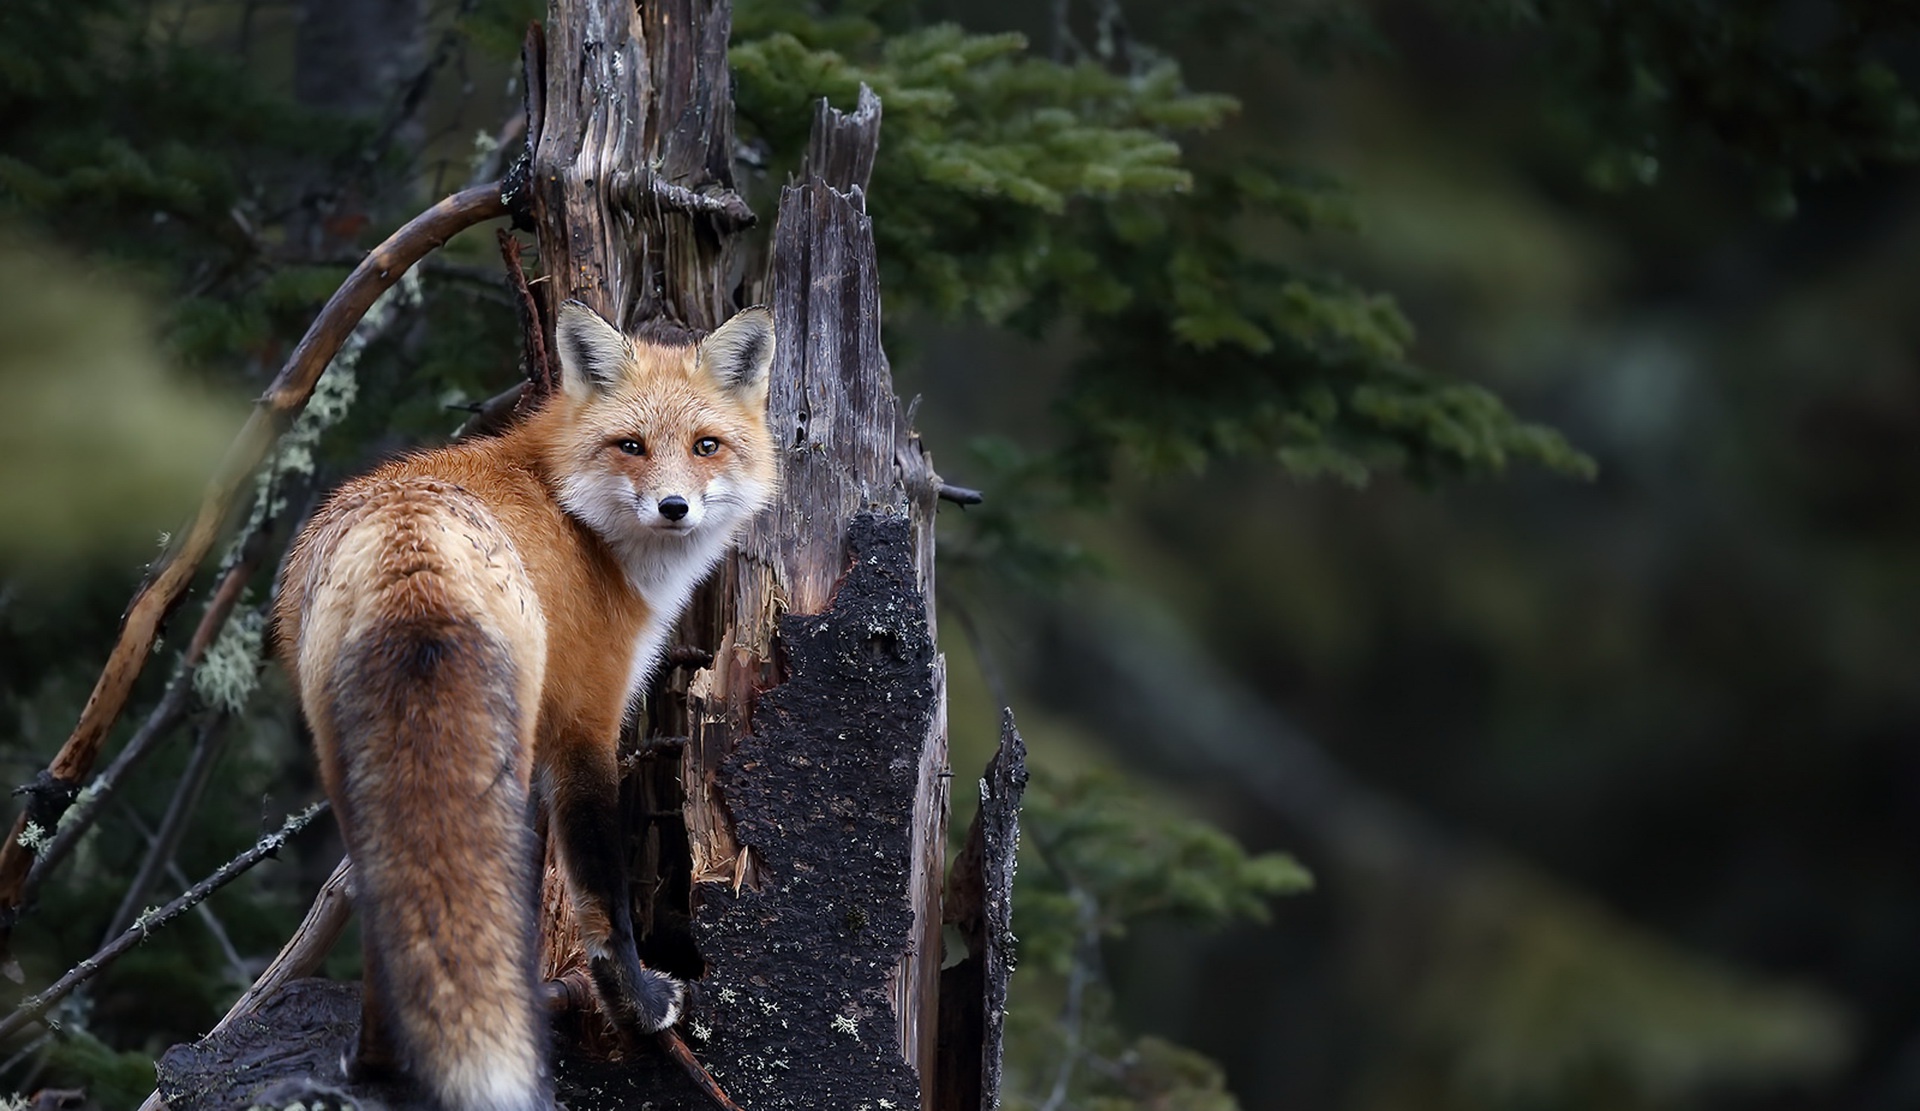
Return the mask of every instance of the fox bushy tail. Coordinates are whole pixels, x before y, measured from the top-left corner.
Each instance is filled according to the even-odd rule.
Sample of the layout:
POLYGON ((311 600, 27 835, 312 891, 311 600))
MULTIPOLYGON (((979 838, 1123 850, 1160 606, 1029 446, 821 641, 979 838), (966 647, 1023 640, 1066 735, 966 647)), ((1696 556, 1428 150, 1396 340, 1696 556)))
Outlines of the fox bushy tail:
POLYGON ((439 507, 402 504, 344 531, 313 611, 336 619, 324 659, 302 659, 303 694, 355 870, 366 957, 364 1024, 359 1061, 361 1075, 410 1074, 445 1111, 545 1111, 553 1106, 545 1065, 545 1023, 535 995, 535 865, 528 796, 533 729, 544 663, 544 638, 523 567, 489 521, 439 507))

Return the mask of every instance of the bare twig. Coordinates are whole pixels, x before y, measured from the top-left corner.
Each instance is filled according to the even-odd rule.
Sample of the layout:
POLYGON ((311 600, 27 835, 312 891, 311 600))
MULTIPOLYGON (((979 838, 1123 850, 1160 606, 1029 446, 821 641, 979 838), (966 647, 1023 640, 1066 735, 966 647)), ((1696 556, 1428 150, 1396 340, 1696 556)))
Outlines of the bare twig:
POLYGON ((559 385, 556 369, 546 350, 544 323, 521 266, 522 244, 509 229, 503 228, 497 230, 499 248, 522 325, 528 387, 522 394, 517 407, 525 412, 543 404, 559 385))
MULTIPOLYGON (((544 985, 542 999, 549 1014, 558 1015, 573 1012, 598 1013, 599 1002, 589 974, 584 968, 573 968, 544 985)), ((698 1060, 677 1032, 670 1028, 657 1032, 656 1039, 663 1052, 679 1066, 699 1090, 717 1107, 725 1111, 741 1111, 698 1060)))
POLYGON ((959 486, 942 481, 937 488, 937 496, 941 499, 964 506, 981 504, 984 500, 984 493, 978 490, 959 486))
POLYGON ((496 435, 514 424, 522 396, 529 390, 528 382, 521 381, 469 409, 473 414, 455 434, 456 441, 475 437, 496 435))
POLYGON ((176 673, 160 701, 107 769, 77 798, 34 863, 20 893, 18 910, 10 912, 15 918, 32 904, 46 878, 65 860, 115 795, 129 772, 160 746, 192 705, 193 676, 260 563, 265 547, 258 540, 264 529, 249 543, 212 593, 176 673))
POLYGON ((353 875, 351 858, 343 857, 321 888, 305 917, 283 949, 208 1034, 218 1033, 257 1008, 261 1002, 292 980, 310 975, 318 969, 342 934, 351 915, 353 875))
POLYGON ((11 932, 10 912, 17 907, 39 843, 21 839, 31 821, 45 831, 55 829, 81 783, 91 770, 106 735, 120 715, 165 620, 180 603, 248 479, 282 428, 305 406, 320 375, 370 306, 417 261, 461 230, 507 212, 496 182, 455 193, 405 225, 367 256, 330 299, 254 409, 205 492, 194 520, 133 596, 116 643, 75 728, 42 777, 36 792, 0 847, 0 957, 11 932))
POLYGON ((673 1029, 665 1029, 656 1034, 658 1042, 667 1055, 679 1065, 694 1084, 715 1106, 725 1111, 741 1111, 698 1060, 682 1038, 673 1029))
POLYGON ((711 217, 723 233, 734 232, 755 226, 758 218, 739 194, 730 190, 700 192, 668 182, 649 169, 617 170, 610 176, 612 194, 630 206, 648 202, 668 210, 711 217))
POLYGON ((661 664, 663 671, 676 669, 697 670, 712 666, 714 659, 714 652, 696 645, 680 644, 667 649, 662 655, 661 664))
POLYGON ((287 818, 279 830, 267 836, 216 870, 213 874, 150 915, 145 915, 116 939, 66 973, 52 986, 24 1001, 0 1023, 0 1038, 11 1036, 147 938, 154 929, 164 926, 267 858, 275 856, 290 837, 302 830, 328 806, 323 801, 287 818))
POLYGON ((1091 894, 1076 886, 1070 886, 1076 905, 1079 932, 1072 961, 1060 1020, 1066 1034, 1066 1045, 1053 1086, 1040 1111, 1060 1111, 1068 1097, 1072 1075, 1082 1055, 1085 1022, 1084 1007, 1085 994, 1095 975, 1099 954, 1100 929, 1097 903, 1091 894))
MULTIPOLYGON (((203 923, 228 962, 236 983, 247 983, 249 975, 246 960, 239 951, 223 923, 205 901, 194 907, 195 914, 203 923)), ((168 863, 168 876, 183 888, 190 884, 190 879, 175 860, 168 863)))
MULTIPOLYGON (((3 1076, 32 1056, 48 1046, 54 1036, 50 1030, 32 1039, 16 1053, 0 1064, 0 1076, 3 1076)), ((25 1080, 12 1086, 16 1091, 26 1087, 25 1080)))
POLYGON ((145 856, 103 935, 103 945, 125 930, 140 912, 149 893, 170 862, 209 778, 213 767, 224 750, 230 715, 217 711, 200 724, 194 749, 145 856))
MULTIPOLYGON (((240 983, 245 983, 248 979, 245 962, 224 926, 207 903, 203 902, 193 909, 221 949, 240 983)), ((137 832, 152 846, 157 839, 153 831, 130 806, 122 802, 120 809, 137 832)), ((169 860, 167 867, 168 875, 184 889, 192 884, 175 860, 169 860)))
POLYGON ((573 1013, 590 1013, 598 1010, 597 995, 592 985, 590 973, 583 967, 577 967, 568 970, 555 979, 547 981, 542 985, 542 1001, 548 1013, 555 1016, 573 1013))
MULTIPOLYGON (((431 56, 411 78, 396 93, 378 134, 369 146, 368 153, 376 157, 390 150, 406 127, 418 114, 430 91, 435 75, 453 59, 466 37, 464 17, 472 11, 475 5, 472 0, 463 0, 456 8, 456 18, 437 43, 431 56)), ((420 149, 430 149, 431 143, 422 143, 420 149)))
MULTIPOLYGON (((207 1035, 211 1037, 252 1012, 267 998, 290 981, 310 975, 318 969, 344 930, 351 915, 352 867, 350 858, 343 857, 317 895, 305 918, 277 956, 207 1035)), ((138 1111, 164 1111, 168 1106, 156 1090, 143 1103, 138 1111)))

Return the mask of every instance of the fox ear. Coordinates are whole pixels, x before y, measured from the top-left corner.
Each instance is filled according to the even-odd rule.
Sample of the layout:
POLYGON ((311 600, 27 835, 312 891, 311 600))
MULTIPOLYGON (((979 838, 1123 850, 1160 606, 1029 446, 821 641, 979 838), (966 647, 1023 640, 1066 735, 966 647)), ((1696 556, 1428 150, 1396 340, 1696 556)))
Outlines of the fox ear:
POLYGON ((775 343, 772 314, 764 307, 754 306, 739 312, 704 339, 698 347, 698 364, 722 387, 731 391, 747 393, 758 390, 764 397, 769 370, 775 353, 775 343))
POLYGON ((570 299, 561 306, 555 325, 555 336, 562 373, 562 388, 568 395, 583 400, 618 383, 633 352, 631 342, 620 330, 582 302, 570 299))

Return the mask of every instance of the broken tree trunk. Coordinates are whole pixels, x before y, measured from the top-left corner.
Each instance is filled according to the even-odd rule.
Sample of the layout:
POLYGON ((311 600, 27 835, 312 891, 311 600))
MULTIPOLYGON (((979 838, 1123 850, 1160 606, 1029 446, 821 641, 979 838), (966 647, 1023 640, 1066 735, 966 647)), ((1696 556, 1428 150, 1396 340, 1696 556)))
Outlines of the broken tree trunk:
MULTIPOLYGON (((863 193, 878 143, 879 105, 869 92, 852 118, 821 108, 803 179, 783 195, 769 282, 778 343, 769 421, 787 443, 783 496, 682 623, 683 659, 712 658, 708 669, 670 676, 650 701, 644 730, 626 746, 628 826, 643 958, 698 985, 686 1028, 706 1067, 739 1102, 839 1108, 866 1097, 910 1108, 934 1062, 946 803, 943 669, 934 652, 931 613, 934 472, 899 411, 880 344, 877 276, 863 193)), ((554 0, 544 52, 530 51, 534 153, 531 190, 550 320, 559 300, 575 296, 630 328, 656 322, 710 329, 739 307, 731 235, 754 221, 732 186, 732 108, 725 54, 730 15, 724 0, 680 0, 642 5, 554 0)), ((642 1061, 596 1062, 610 1047, 588 1022, 561 1072, 579 1105, 676 1095, 675 1075, 642 1061)), ((549 869, 546 973, 563 979, 579 962, 556 869, 549 869)))
MULTIPOLYGON (((851 115, 820 105, 804 169, 782 195, 767 277, 756 285, 775 311, 777 346, 768 419, 785 447, 782 494, 692 606, 639 728, 622 742, 623 798, 642 959, 694 984, 683 1035, 706 1070, 740 1107, 985 1111, 997 1105, 999 1018, 1008 974, 1006 912, 1017 817, 1019 757, 993 773, 1006 788, 951 889, 944 873, 948 799, 944 659, 937 653, 933 612, 933 518, 940 482, 894 391, 881 343, 877 268, 864 194, 880 137, 881 103, 865 88, 851 115), (942 919, 956 923, 976 959, 941 998, 942 919), (959 913, 942 913, 950 889, 959 913)), ((733 189, 726 0, 619 3, 609 0, 552 0, 546 33, 528 36, 530 166, 525 202, 540 241, 539 326, 548 333, 559 302, 577 297, 623 325, 710 329, 740 306, 732 236, 754 220, 733 189)), ((577 1111, 630 1106, 708 1107, 680 1067, 651 1046, 619 1054, 579 984, 580 956, 559 871, 549 866, 543 896, 543 969, 563 1017, 555 1046, 562 1099, 577 1111)), ((275 1051, 252 1021, 245 1045, 180 1047, 162 1064, 163 1088, 177 1111, 224 1106, 270 1080, 241 1057, 275 1051)), ((334 1014, 351 1001, 339 993, 307 989, 274 1014, 334 1014)), ((314 1047, 311 1031, 287 1030, 287 1043, 314 1047)), ((334 1022, 321 1041, 351 1036, 334 1022)))
POLYGON ((713 665, 687 683, 686 834, 694 884, 694 939, 709 967, 695 1019, 711 1032, 706 1064, 744 1102, 763 1095, 793 1107, 919 1106, 919 1075, 931 1075, 935 1049, 946 799, 944 664, 935 651, 932 612, 932 521, 938 480, 893 391, 881 343, 877 274, 863 192, 879 133, 880 102, 865 90, 850 117, 821 106, 802 178, 783 192, 769 272, 778 346, 769 419, 787 445, 782 500, 750 531, 691 631, 719 637, 713 665), (765 1064, 774 1059, 807 1065, 784 1076, 765 1064))

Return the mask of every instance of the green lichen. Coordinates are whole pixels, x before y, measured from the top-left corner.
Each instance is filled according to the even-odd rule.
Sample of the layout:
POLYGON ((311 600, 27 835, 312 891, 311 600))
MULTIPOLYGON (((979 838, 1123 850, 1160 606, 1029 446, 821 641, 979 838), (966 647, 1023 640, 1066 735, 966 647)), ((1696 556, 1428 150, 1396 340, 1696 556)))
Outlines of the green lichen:
POLYGON ((231 615, 194 674, 195 691, 207 705, 223 709, 230 713, 240 712, 258 685, 263 659, 266 617, 259 609, 231 615))
POLYGON ((28 820, 18 838, 19 845, 30 852, 37 853, 44 849, 50 838, 48 831, 37 823, 28 820))

